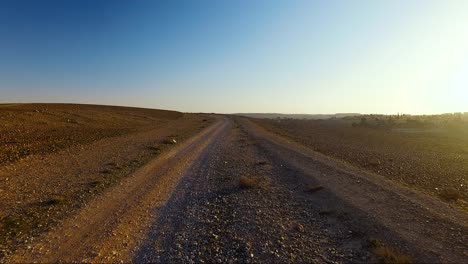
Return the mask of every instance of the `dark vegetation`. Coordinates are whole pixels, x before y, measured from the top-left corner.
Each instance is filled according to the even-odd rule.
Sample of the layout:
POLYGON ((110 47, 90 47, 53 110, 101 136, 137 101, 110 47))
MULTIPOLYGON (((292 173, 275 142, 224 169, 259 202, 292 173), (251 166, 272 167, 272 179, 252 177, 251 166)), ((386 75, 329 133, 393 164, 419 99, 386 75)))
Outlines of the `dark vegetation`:
POLYGON ((340 121, 347 122, 351 122, 352 127, 362 127, 386 129, 435 129, 433 130, 442 129, 446 129, 458 131, 462 130, 467 127, 468 113, 456 113, 454 114, 432 115, 426 115, 414 116, 401 114, 395 115, 362 115, 358 117, 345 117, 340 121))
POLYGON ((378 258, 385 264, 406 264, 413 263, 411 257, 393 248, 386 245, 380 241, 378 240, 371 240, 370 245, 372 249, 378 258))

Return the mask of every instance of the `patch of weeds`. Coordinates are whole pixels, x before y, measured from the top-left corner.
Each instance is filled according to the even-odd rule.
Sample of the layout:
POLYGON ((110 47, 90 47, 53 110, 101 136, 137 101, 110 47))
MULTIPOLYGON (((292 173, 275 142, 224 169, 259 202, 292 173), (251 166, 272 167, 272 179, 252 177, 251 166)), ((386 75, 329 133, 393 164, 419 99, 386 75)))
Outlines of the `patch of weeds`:
POLYGON ((445 188, 440 191, 439 196, 441 198, 444 200, 451 202, 454 202, 461 198, 461 196, 459 192, 456 189, 452 188, 445 188))
POLYGON ((21 226, 21 224, 20 219, 13 216, 8 216, 3 219, 2 218, 1 224, 1 228, 3 229, 12 230, 10 229, 15 229, 21 226))
POLYGON ((374 249, 379 247, 383 246, 383 245, 382 241, 376 239, 373 239, 369 240, 369 243, 370 247, 374 249))
POLYGON ((33 224, 33 223, 32 219, 18 215, 11 215, 4 217, 0 222, 0 237, 3 237, 3 239, 0 239, 1 244, 5 243, 8 238, 9 237, 14 236, 17 234, 25 233, 33 224))
POLYGON ((251 178, 252 177, 242 176, 241 176, 239 180, 239 187, 243 189, 251 189, 258 188, 260 187, 260 183, 259 180, 251 178))
POLYGON ((172 138, 167 138, 162 140, 162 144, 168 145, 172 145, 177 144, 177 143, 176 139, 172 138))
POLYGON ((47 229, 48 227, 57 224, 57 215, 62 212, 59 208, 63 206, 45 206, 43 201, 39 203, 21 212, 14 212, 0 220, 0 259, 2 258, 2 253, 13 250, 14 251, 17 247, 25 242, 25 240, 36 236, 47 229), (7 251, 3 251, 1 249, 7 249, 7 251))
POLYGON ((394 263, 403 264, 412 263, 412 261, 411 257, 407 255, 402 253, 395 249, 385 245, 382 241, 374 239, 369 241, 370 245, 370 246, 373 250, 374 254, 383 262, 381 263, 389 264, 394 263))

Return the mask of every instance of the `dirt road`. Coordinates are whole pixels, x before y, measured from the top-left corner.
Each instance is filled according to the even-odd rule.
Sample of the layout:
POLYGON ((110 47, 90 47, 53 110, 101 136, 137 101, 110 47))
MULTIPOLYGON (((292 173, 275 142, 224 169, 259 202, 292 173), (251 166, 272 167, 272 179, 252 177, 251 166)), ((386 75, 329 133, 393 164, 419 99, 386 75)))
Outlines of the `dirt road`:
POLYGON ((406 261, 408 257, 417 262, 465 263, 468 258, 468 217, 464 213, 432 198, 397 185, 379 176, 363 172, 331 159, 265 131, 246 119, 219 116, 219 121, 196 136, 154 160, 95 199, 75 215, 4 260, 11 262, 52 262, 57 261, 122 262, 268 262, 365 263, 386 259, 406 261))

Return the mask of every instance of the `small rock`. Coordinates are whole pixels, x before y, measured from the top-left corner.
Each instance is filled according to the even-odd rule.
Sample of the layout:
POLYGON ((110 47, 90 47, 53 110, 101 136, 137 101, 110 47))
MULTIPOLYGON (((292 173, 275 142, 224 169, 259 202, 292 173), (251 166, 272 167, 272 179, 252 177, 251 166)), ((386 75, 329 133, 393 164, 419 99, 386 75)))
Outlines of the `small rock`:
POLYGON ((297 232, 303 233, 304 231, 304 226, 301 224, 297 224, 295 227, 296 231, 299 231, 297 232))

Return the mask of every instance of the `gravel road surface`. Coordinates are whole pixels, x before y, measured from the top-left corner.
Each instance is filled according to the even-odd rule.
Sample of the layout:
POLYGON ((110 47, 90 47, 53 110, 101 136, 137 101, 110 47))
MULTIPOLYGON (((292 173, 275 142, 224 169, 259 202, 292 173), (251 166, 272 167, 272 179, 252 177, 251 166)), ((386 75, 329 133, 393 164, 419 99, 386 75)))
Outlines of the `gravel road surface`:
POLYGON ((7 262, 53 261, 123 262, 192 263, 260 262, 269 263, 305 262, 320 263, 365 263, 393 260, 433 263, 466 263, 468 258, 468 216, 447 204, 389 181, 380 176, 361 171, 267 132, 247 119, 234 117, 218 117, 219 121, 196 136, 147 164, 131 176, 98 197, 77 214, 15 253, 7 262))

